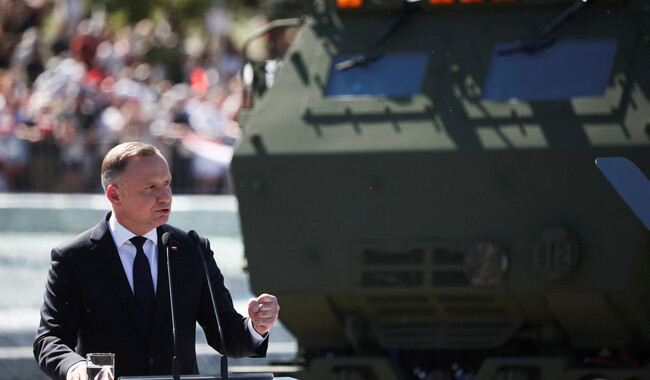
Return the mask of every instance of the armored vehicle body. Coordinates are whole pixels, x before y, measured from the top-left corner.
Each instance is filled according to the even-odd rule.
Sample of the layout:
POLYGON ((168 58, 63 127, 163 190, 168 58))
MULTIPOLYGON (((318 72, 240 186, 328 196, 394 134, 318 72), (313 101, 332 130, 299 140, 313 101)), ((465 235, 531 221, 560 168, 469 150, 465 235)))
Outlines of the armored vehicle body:
POLYGON ((263 94, 257 97, 261 76, 245 77, 251 108, 241 113, 242 138, 233 157, 232 174, 239 207, 247 264, 254 292, 269 292, 279 297, 282 308, 280 320, 298 339, 301 369, 293 376, 304 379, 434 379, 617 380, 650 379, 650 233, 594 164, 598 157, 624 157, 650 175, 650 3, 646 0, 619 1, 525 0, 430 0, 426 1, 344 0, 312 2, 296 37, 263 94))

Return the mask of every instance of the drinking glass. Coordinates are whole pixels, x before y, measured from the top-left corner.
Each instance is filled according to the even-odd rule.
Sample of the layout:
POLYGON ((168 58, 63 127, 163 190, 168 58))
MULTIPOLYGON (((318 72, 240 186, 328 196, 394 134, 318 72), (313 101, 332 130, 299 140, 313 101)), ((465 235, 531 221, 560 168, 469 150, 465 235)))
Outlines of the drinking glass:
POLYGON ((88 380, 113 380, 115 375, 115 353, 88 353, 86 359, 88 380))

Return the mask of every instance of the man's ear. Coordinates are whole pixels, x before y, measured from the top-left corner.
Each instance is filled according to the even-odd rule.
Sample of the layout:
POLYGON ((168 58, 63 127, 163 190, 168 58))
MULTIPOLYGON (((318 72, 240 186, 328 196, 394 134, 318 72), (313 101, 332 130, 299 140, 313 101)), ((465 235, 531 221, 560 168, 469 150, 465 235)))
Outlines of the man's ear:
POLYGON ((115 205, 119 205, 120 203, 120 196, 119 189, 114 185, 109 185, 106 191, 106 195, 111 204, 115 205))

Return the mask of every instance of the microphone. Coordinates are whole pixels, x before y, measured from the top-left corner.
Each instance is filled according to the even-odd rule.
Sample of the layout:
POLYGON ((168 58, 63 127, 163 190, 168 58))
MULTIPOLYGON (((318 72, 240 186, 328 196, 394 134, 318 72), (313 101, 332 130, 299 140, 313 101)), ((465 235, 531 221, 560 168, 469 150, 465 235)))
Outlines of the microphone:
POLYGON ((170 304, 172 325, 173 343, 173 352, 174 354, 172 364, 172 375, 173 380, 180 380, 180 366, 178 354, 178 349, 176 328, 175 313, 172 280, 170 258, 170 250, 172 234, 169 232, 165 232, 162 236, 162 243, 166 250, 167 266, 168 281, 170 297, 170 304))
POLYGON ((188 233, 190 239, 196 246, 200 255, 205 273, 216 320, 220 339, 222 355, 221 358, 221 379, 228 380, 228 359, 226 353, 226 347, 217 307, 210 278, 209 272, 203 250, 201 246, 199 237, 196 231, 190 230, 188 233))

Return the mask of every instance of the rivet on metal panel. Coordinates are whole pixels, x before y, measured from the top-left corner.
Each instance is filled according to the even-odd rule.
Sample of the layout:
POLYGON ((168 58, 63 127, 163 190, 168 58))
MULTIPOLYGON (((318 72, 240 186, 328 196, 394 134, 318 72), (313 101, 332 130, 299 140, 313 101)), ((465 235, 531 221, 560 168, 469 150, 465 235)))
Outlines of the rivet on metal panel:
POLYGON ((454 79, 456 79, 460 78, 461 73, 461 69, 459 65, 456 64, 452 64, 449 69, 449 71, 451 75, 454 79))
POLYGON ((383 185, 380 179, 374 179, 370 184, 368 188, 371 192, 378 192, 382 190, 383 190, 383 185))
POLYGON ((253 181, 252 187, 255 193, 258 194, 262 194, 266 193, 266 187, 265 182, 261 179, 257 179, 253 181))

